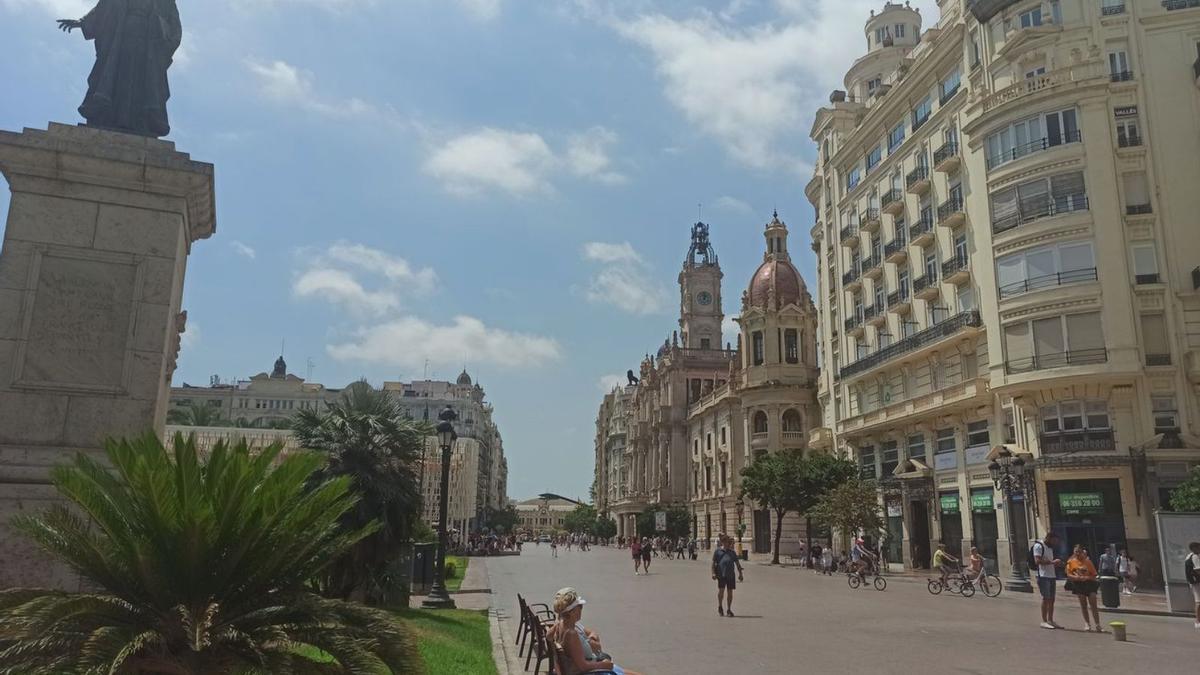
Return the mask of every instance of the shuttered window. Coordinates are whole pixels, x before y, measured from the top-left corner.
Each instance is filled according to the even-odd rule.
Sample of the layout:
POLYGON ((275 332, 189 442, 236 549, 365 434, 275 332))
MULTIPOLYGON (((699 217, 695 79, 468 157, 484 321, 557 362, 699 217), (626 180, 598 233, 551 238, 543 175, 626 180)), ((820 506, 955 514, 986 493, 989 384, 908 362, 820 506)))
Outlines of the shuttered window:
POLYGON ((993 228, 999 231, 1015 226, 1019 219, 1017 192, 1016 188, 1010 188, 993 194, 991 198, 993 228))
POLYGON ((1073 352, 1091 350, 1099 350, 1105 347, 1101 320, 1099 312, 1076 314, 1066 316, 1066 323, 1069 349, 1073 352))
POLYGON ((1049 215, 1049 187, 1044 178, 1022 184, 1018 186, 1019 207, 1022 221, 1031 220, 1049 215))
POLYGON ((1145 355, 1170 355, 1167 337, 1164 316, 1160 314, 1147 314, 1141 316, 1142 334, 1145 355))
POLYGON ((1010 362, 1025 360, 1032 356, 1032 346, 1030 340, 1030 324, 1023 322, 1017 324, 1009 325, 1004 327, 1005 346, 1007 357, 1010 362))

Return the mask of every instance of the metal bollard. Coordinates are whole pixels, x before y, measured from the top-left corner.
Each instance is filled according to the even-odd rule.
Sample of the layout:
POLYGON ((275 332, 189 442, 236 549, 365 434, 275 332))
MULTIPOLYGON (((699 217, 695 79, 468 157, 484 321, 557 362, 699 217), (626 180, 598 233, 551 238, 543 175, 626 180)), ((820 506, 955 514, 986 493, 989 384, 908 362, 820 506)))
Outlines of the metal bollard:
POLYGON ((1123 642, 1127 641, 1126 624, 1120 621, 1112 621, 1110 624, 1115 641, 1123 642))

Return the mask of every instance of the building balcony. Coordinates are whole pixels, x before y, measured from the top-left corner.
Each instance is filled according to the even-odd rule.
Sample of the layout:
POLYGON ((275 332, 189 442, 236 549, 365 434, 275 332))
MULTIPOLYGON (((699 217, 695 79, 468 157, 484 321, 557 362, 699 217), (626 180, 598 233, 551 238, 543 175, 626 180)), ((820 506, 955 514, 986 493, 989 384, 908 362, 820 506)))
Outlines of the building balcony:
POLYGON ((1134 80, 1136 75, 1131 71, 1110 72, 1110 81, 1114 83, 1129 82, 1134 80))
POLYGON ((935 298, 940 294, 940 286, 936 273, 927 273, 926 275, 915 280, 913 286, 914 294, 916 298, 927 300, 935 298))
POLYGON ((1102 6, 1101 11, 1102 16, 1114 16, 1124 14, 1126 10, 1125 4, 1123 3, 1102 6))
POLYGON ((887 305, 888 311, 900 315, 907 314, 911 307, 911 291, 907 288, 902 288, 899 290, 888 295, 887 305))
POLYGON ((1171 354, 1167 353, 1165 354, 1145 354, 1145 362, 1147 366, 1152 367, 1172 366, 1172 358, 1171 354))
POLYGON ((969 261, 968 256, 962 255, 956 255, 942 265, 942 277, 945 282, 957 285, 964 283, 970 280, 969 261))
POLYGON ((851 224, 840 229, 840 240, 843 245, 853 248, 858 246, 859 242, 859 231, 856 225, 851 224))
POLYGON ((1092 348, 1039 355, 1008 361, 1005 364, 1007 374, 1013 375, 1069 366, 1090 365, 1106 363, 1108 359, 1107 348, 1092 348))
POLYGON ((1086 194, 1080 194, 1058 197, 1052 199, 1047 196, 1034 199, 1029 199, 1018 205, 1016 212, 1011 215, 993 220, 992 227, 994 234, 999 234, 1033 221, 1056 216, 1071 212, 1089 210, 1089 201, 1086 194))
POLYGON ((1168 11, 1172 11, 1200 7, 1200 0, 1163 0, 1162 5, 1168 11))
POLYGON ((905 207, 904 193, 898 188, 893 188, 881 196, 881 207, 884 212, 894 216, 903 212, 905 207))
POLYGON ((938 207, 938 224, 945 227, 953 228, 957 228, 965 222, 964 200, 962 195, 961 186, 951 189, 950 197, 938 207))
POLYGON ((1107 452, 1116 450, 1115 436, 1112 430, 1079 430, 1050 434, 1041 434, 1040 439, 1040 447, 1042 455, 1057 455, 1084 452, 1107 452))
POLYGON ((960 85, 956 85, 954 88, 947 92, 939 96, 939 106, 943 107, 948 104, 951 99, 958 93, 961 87, 960 85))
POLYGON ((902 236, 887 243, 884 248, 885 258, 886 262, 895 263, 902 263, 907 257, 908 244, 902 233, 897 233, 902 236))
POLYGON ((867 323, 873 326, 878 327, 886 323, 887 306, 883 304, 875 304, 864 309, 864 317, 867 323))
POLYGON ((1144 204, 1131 204, 1126 206, 1126 215, 1130 216, 1147 215, 1154 213, 1151 203, 1146 203, 1144 204))
POLYGON ((841 369, 840 373, 843 378, 865 372, 902 356, 915 352, 947 338, 969 330, 973 331, 982 328, 982 322, 978 312, 972 311, 962 313, 932 326, 859 359, 841 369))
POLYGON ((1022 295, 1026 293, 1069 284, 1098 280, 1096 267, 1039 276, 1005 285, 999 288, 999 298, 1004 300, 1022 295))
POLYGON ((881 224, 880 209, 872 207, 867 209, 864 213, 861 228, 865 232, 876 232, 879 228, 881 224))
POLYGON ((928 167, 920 166, 907 174, 906 181, 906 189, 910 194, 923 195, 930 189, 931 185, 930 172, 928 167))
POLYGON ((872 410, 853 417, 845 418, 839 422, 839 433, 862 433, 877 429, 893 429, 904 424, 918 415, 924 417, 934 413, 944 414, 948 411, 970 407, 977 401, 977 397, 986 396, 988 392, 988 382, 986 378, 974 378, 925 394, 893 402, 883 407, 872 410))
POLYGON ((861 336, 864 330, 863 318, 859 317, 851 317, 846 319, 844 323, 846 331, 848 334, 856 336, 861 336))
POLYGON ((1077 130, 1063 135, 1060 139, 1041 138, 1012 148, 999 154, 987 157, 986 162, 986 167, 989 171, 993 169, 1026 156, 1042 152, 1055 147, 1081 142, 1081 132, 1077 130))
POLYGON ((1139 274, 1135 275, 1135 285, 1152 285, 1161 283, 1160 273, 1149 273, 1147 274, 1139 274))
POLYGON ((918 246, 924 246, 934 240, 934 224, 933 220, 932 209, 928 207, 921 212, 920 218, 909 228, 909 238, 911 245, 918 246))
POLYGON ((854 291, 861 287, 861 272, 857 269, 853 269, 843 274, 842 283, 845 291, 854 291))
POLYGON ((957 141, 952 140, 945 143, 935 151, 933 158, 934 166, 935 171, 946 173, 953 171, 959 167, 961 160, 959 153, 959 146, 957 141))
POLYGON ((863 259, 862 263, 863 275, 865 278, 878 279, 882 274, 882 259, 875 257, 871 258, 863 259))
POLYGON ((1130 135, 1118 134, 1118 148, 1127 148, 1140 147, 1144 144, 1140 134, 1128 134, 1130 135))

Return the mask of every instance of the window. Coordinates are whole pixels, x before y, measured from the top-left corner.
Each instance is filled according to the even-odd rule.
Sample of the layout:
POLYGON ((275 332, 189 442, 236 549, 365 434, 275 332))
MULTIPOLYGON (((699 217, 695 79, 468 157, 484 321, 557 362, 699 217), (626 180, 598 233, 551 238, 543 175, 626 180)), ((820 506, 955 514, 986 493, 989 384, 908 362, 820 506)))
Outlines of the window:
POLYGON ((1086 209, 1088 205, 1082 172, 1072 172, 1044 178, 1039 178, 990 194, 993 231, 998 234, 1024 223, 1051 216, 1086 209))
POLYGON ((883 44, 884 40, 890 37, 888 27, 884 26, 876 29, 875 34, 875 40, 877 45, 883 44))
POLYGON ((930 116, 932 109, 931 97, 927 96, 912 110, 912 128, 914 132, 927 121, 930 116))
POLYGON ((889 155, 893 152, 902 144, 905 139, 906 131, 906 124, 902 121, 889 133, 888 146, 889 155))
POLYGON ((978 30, 972 27, 970 34, 971 61, 970 62, 971 67, 973 68, 979 65, 981 61, 981 53, 980 38, 978 30))
POLYGON ((868 447, 859 449, 860 471, 861 476, 868 479, 872 479, 876 477, 875 455, 875 447, 868 447))
POLYGON ((711 492, 712 484, 711 477, 711 466, 704 466, 705 486, 705 492, 711 492))
POLYGON ((761 434, 768 434, 768 421, 767 414, 763 411, 759 411, 755 413, 753 420, 753 430, 756 435, 761 434))
POLYGON ((941 81, 940 86, 940 104, 945 105, 947 101, 955 95, 960 88, 961 76, 959 69, 955 68, 948 76, 941 81))
MULTIPOLYGON (((991 169, 1029 154, 1067 143, 1078 142, 1081 138, 1078 127, 1078 119, 1076 109, 1072 108, 1038 115, 1016 122, 1010 126, 989 135, 986 140, 987 155, 986 159, 987 167, 991 169)), ((1044 68, 1028 73, 1027 77, 1040 75, 1045 72, 1044 68)))
POLYGON ((1123 81, 1133 79, 1127 52, 1122 49, 1109 51, 1108 56, 1111 79, 1114 81, 1123 81))
POLYGON ((1061 316, 1047 317, 1005 326, 1005 345, 1008 361, 1007 366, 1010 374, 1064 366, 1102 363, 1108 361, 1099 311, 1061 316))
POLYGON ((907 439, 907 457, 913 459, 924 460, 925 456, 925 438, 923 434, 909 436, 907 439))
POLYGON ((1159 283, 1159 275, 1157 264, 1156 246, 1152 243, 1143 243, 1131 246, 1135 279, 1136 284, 1146 284, 1159 283))
POLYGON ((960 233, 955 235, 953 243, 954 251, 954 256, 961 264, 966 265, 968 258, 967 239, 965 233, 960 233))
POLYGON ((1045 66, 1039 66, 1030 70, 1025 73, 1025 80, 1031 80, 1037 78, 1045 74, 1046 70, 1045 66))
POLYGON ((1011 408, 1004 408, 1004 442, 1008 444, 1016 444, 1016 432, 1014 410, 1011 408))
POLYGON ((785 359, 786 363, 793 364, 799 363, 799 349, 798 332, 794 329, 788 329, 784 331, 785 353, 785 359))
POLYGON ((958 307, 960 313, 975 310, 974 293, 973 288, 969 285, 965 285, 957 291, 958 307))
POLYGON ((1045 434, 1057 434, 1090 430, 1107 430, 1111 428, 1106 401, 1075 401, 1064 401, 1044 406, 1039 409, 1045 434))
POLYGON ((761 331, 757 331, 752 334, 753 354, 753 365, 763 365, 765 357, 764 335, 761 331))
POLYGON ((1097 276, 1092 244, 1089 240, 1034 248, 999 258, 997 262, 999 293, 1001 300, 1031 291, 1054 287, 1068 283, 1096 280, 1097 276))
POLYGON ((1155 430, 1155 434, 1170 433, 1177 433, 1180 428, 1176 400, 1172 394, 1171 396, 1156 396, 1151 399, 1155 430))
POLYGON ((889 441, 882 444, 882 476, 886 477, 894 475, 899 463, 899 451, 896 441, 889 441))
POLYGON ((728 476, 727 471, 727 463, 724 459, 720 463, 720 486, 722 490, 727 489, 727 480, 728 476))
POLYGON ((907 268, 898 270, 897 275, 897 288, 900 293, 902 299, 909 297, 910 285, 910 274, 907 268))
POLYGON ((875 166, 879 164, 882 158, 882 150, 880 146, 876 146, 866 155, 866 173, 869 174, 875 166))
POLYGON ((1142 341, 1146 364, 1151 366, 1170 365, 1171 361, 1171 352, 1168 341, 1165 319, 1164 314, 1141 314, 1142 341))
POLYGON ((720 430, 720 443, 723 447, 727 442, 727 427, 722 426, 720 430))
POLYGON ((876 77, 867 81, 867 91, 868 95, 872 94, 880 88, 882 84, 882 80, 881 77, 876 77))
POLYGON ((712 450, 712 445, 713 437, 711 433, 707 433, 706 436, 706 450, 712 450))
POLYGON ((1122 178, 1124 183, 1126 211, 1128 215, 1146 214, 1153 212, 1145 173, 1125 173, 1122 178))
POLYGON ((974 422, 968 423, 967 428, 967 446, 971 447, 986 446, 990 445, 990 435, 987 419, 974 422))
POLYGON ((861 170, 858 166, 849 171, 847 178, 847 187, 849 190, 853 190, 861 183, 861 170))
POLYGON ((1029 28, 1043 25, 1042 7, 1040 5, 1024 12, 1019 15, 1019 23, 1021 28, 1029 28))
POLYGON ((926 279, 932 280, 937 278, 938 266, 938 260, 936 251, 926 254, 924 261, 924 273, 926 279))
POLYGON ((1142 145, 1138 122, 1138 111, 1136 106, 1127 106, 1114 109, 1114 116, 1116 120, 1116 126, 1118 146, 1123 148, 1128 147, 1134 147, 1142 145))
POLYGON ((941 454, 956 452, 956 442, 953 428, 940 429, 936 431, 935 448, 936 454, 941 454))
POLYGON ((782 425, 784 433, 802 433, 803 429, 800 413, 794 409, 789 409, 783 414, 782 421, 782 425))
POLYGON ((893 28, 894 38, 905 38, 906 28, 905 24, 895 24, 893 28))

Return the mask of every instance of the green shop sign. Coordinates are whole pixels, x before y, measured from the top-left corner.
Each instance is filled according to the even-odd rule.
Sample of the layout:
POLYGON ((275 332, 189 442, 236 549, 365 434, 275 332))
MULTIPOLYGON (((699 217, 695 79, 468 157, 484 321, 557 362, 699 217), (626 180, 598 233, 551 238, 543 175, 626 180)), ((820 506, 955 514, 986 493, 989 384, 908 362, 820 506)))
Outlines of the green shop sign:
POLYGON ((1086 493, 1060 493, 1058 497, 1061 512, 1066 515, 1087 515, 1104 513, 1104 501, 1102 493, 1094 492, 1086 493))
POLYGON ((951 495, 942 495, 940 498, 940 510, 944 513, 959 513, 959 497, 955 494, 951 495))
POLYGON ((994 511, 993 493, 989 492, 977 492, 971 494, 971 510, 978 512, 990 512, 994 511))

